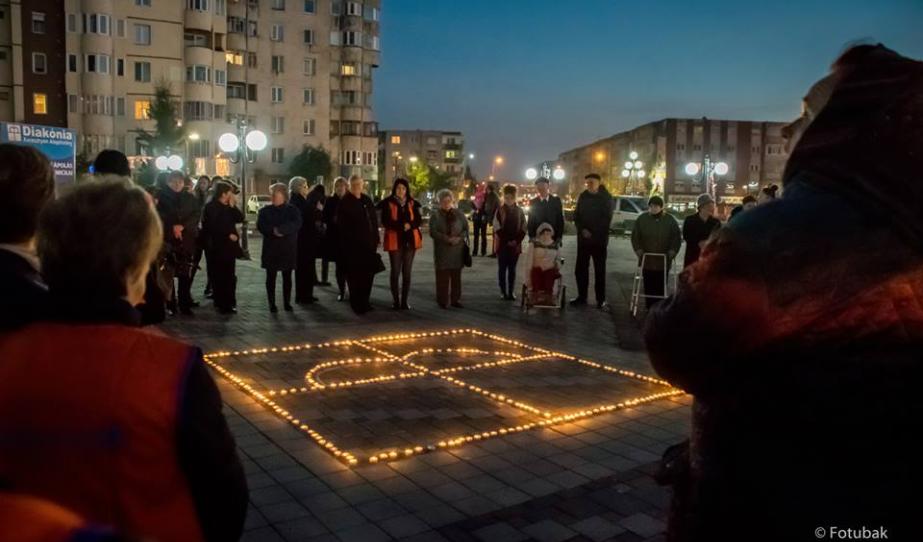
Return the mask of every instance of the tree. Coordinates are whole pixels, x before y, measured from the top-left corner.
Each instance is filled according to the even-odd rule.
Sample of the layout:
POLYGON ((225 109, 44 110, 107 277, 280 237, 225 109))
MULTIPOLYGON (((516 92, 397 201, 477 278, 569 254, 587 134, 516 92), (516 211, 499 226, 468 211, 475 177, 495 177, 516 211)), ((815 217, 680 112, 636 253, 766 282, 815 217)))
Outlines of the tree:
POLYGON ((289 166, 289 174, 292 176, 300 176, 312 183, 319 175, 325 179, 329 179, 332 169, 332 161, 329 153, 321 146, 314 147, 306 144, 298 155, 294 156, 289 166))
POLYGON ((170 152, 174 152, 185 143, 186 135, 186 129, 182 126, 179 102, 175 101, 171 95, 171 85, 163 79, 155 88, 155 93, 148 112, 148 117, 155 121, 155 128, 153 132, 140 129, 136 140, 147 149, 147 155, 156 156, 170 152))

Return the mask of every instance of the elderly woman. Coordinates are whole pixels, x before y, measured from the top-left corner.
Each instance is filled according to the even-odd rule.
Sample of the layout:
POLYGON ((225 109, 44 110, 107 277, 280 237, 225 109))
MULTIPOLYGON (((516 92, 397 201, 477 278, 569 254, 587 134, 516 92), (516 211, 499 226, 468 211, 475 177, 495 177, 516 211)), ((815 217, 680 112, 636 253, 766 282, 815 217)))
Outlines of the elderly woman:
POLYGON ((834 64, 832 73, 808 92, 798 140, 785 168, 782 197, 735 217, 706 244, 699 260, 682 272, 675 297, 657 305, 649 317, 646 337, 652 365, 663 378, 694 395, 688 462, 677 452, 670 464, 687 466, 672 470, 676 497, 670 538, 674 540, 795 540, 845 536, 830 526, 885 528, 889 540, 917 539, 921 478, 918 420, 923 419, 923 301, 923 151, 922 64, 880 46, 862 45, 849 50, 834 64))
POLYGON ((348 183, 344 177, 337 177, 334 182, 334 192, 330 197, 326 198, 323 211, 323 219, 325 230, 322 240, 322 251, 323 255, 321 285, 329 285, 328 276, 330 262, 336 263, 335 276, 338 288, 338 301, 346 301, 346 281, 345 268, 340 262, 338 255, 340 251, 339 244, 339 230, 336 221, 337 209, 347 191, 348 183))
POLYGON ((0 443, 0 478, 16 491, 54 502, 75 512, 91 523, 112 525, 118 531, 156 540, 236 540, 241 535, 249 496, 233 438, 223 417, 221 397, 198 348, 137 327, 141 317, 133 306, 143 301, 145 277, 162 244, 162 226, 148 194, 125 179, 82 183, 46 208, 40 222, 38 251, 51 300, 47 319, 0 337, 0 443))
POLYGON ((371 290, 375 274, 383 270, 383 265, 377 251, 379 243, 378 221, 376 209, 370 197, 363 193, 364 179, 358 175, 352 175, 349 181, 349 190, 343 197, 338 206, 336 220, 338 226, 341 249, 337 266, 344 265, 350 293, 350 306, 356 314, 363 314, 371 310, 370 299, 371 290))
POLYGON ((439 208, 430 218, 430 235, 434 241, 434 254, 436 274, 436 290, 437 302, 442 309, 448 308, 449 304, 454 307, 459 308, 463 307, 460 302, 461 292, 461 270, 464 265, 464 255, 465 245, 469 230, 467 220, 464 214, 456 208, 452 192, 446 188, 437 193, 439 208))
POLYGON ((276 275, 281 272, 283 284, 283 303, 285 311, 291 311, 292 271, 297 267, 298 238, 302 223, 302 216, 298 209, 288 202, 288 188, 283 183, 277 183, 270 186, 272 204, 260 209, 257 218, 257 228, 263 237, 261 260, 262 266, 266 271, 266 289, 270 312, 277 314, 278 310, 275 299, 276 275))
POLYGON ((296 176, 289 181, 289 190, 291 194, 290 203, 298 209, 301 215, 302 223, 298 236, 297 253, 297 263, 295 273, 295 302, 301 304, 310 304, 318 300, 313 293, 316 277, 315 265, 322 229, 322 203, 316 197, 311 197, 308 183, 304 177, 296 176))

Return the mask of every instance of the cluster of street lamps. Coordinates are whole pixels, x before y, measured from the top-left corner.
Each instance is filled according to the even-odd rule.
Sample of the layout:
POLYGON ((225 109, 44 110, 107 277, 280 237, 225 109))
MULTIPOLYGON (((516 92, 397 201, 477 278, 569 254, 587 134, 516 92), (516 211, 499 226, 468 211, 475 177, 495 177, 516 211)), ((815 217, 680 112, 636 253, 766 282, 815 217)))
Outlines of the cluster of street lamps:
POLYGON ((729 172, 729 168, 728 164, 722 161, 715 162, 711 160, 710 156, 706 154, 703 159, 703 163, 693 162, 687 163, 685 167, 685 173, 690 176, 693 180, 699 182, 705 179, 706 187, 706 192, 714 198, 716 197, 716 192, 715 187, 716 183, 715 176, 725 176, 729 172))

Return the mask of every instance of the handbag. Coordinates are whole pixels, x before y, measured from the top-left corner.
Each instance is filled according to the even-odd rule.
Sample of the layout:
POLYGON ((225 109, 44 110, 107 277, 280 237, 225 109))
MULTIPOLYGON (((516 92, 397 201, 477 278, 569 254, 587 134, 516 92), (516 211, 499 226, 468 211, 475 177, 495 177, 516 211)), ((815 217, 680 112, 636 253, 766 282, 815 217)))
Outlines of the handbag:
POLYGON ((373 267, 373 273, 376 274, 385 271, 386 269, 385 265, 382 258, 381 254, 375 251, 374 256, 372 263, 373 267))
POLYGON ((462 253, 463 259, 463 265, 470 268, 473 264, 472 257, 470 249, 468 236, 467 232, 463 244, 463 249, 462 253))

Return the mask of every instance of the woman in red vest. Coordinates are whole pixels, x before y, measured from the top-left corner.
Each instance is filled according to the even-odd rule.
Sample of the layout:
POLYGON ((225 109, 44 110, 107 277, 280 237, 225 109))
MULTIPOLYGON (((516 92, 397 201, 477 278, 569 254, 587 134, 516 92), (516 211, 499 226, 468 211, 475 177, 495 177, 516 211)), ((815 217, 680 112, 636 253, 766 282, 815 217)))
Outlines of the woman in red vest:
POLYGON ((46 320, 0 336, 0 479, 11 491, 51 500, 94 524, 110 525, 127 536, 170 542, 238 540, 243 527, 249 495, 234 441, 221 411, 221 398, 197 348, 138 327, 141 315, 133 307, 143 301, 146 275, 162 244, 162 227, 149 195, 123 178, 82 183, 45 208, 38 228, 38 250, 43 275, 49 287, 49 311, 46 320))
POLYGON ((411 197, 408 180, 398 177, 393 183, 391 195, 380 203, 381 221, 384 228, 384 249, 388 252, 390 261, 390 284, 393 300, 393 309, 398 310, 409 310, 408 298, 413 260, 416 252, 422 247, 421 220, 420 204, 411 197), (399 290, 399 278, 402 279, 399 290))

